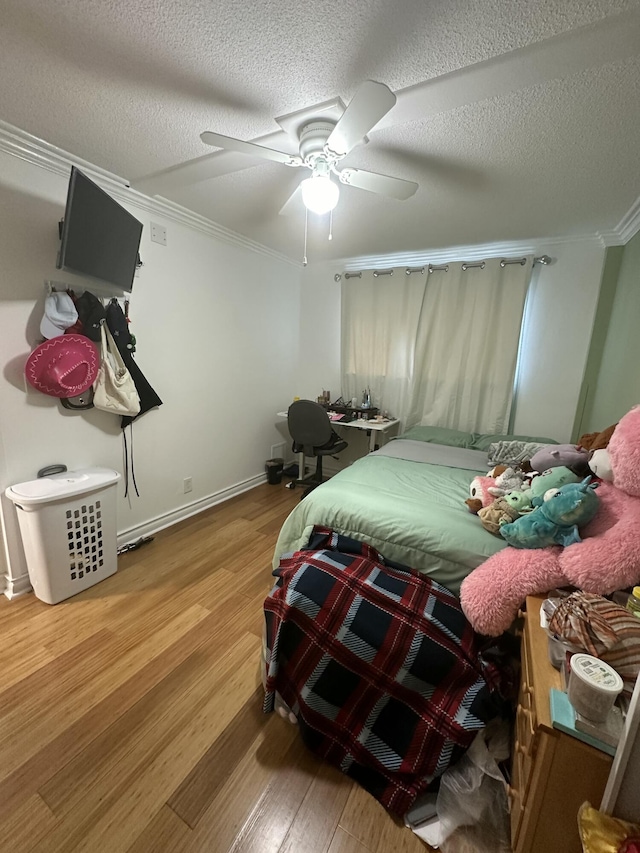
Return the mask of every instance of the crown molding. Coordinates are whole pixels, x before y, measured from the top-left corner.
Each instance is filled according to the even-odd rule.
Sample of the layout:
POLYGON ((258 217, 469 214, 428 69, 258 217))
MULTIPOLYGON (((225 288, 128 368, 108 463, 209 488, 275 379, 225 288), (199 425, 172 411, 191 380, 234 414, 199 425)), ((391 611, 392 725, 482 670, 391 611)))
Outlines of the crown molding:
MULTIPOLYGON (((296 267, 302 267, 298 261, 222 226, 205 217, 166 199, 148 196, 131 187, 128 180, 101 168, 6 122, 0 120, 0 151, 16 157, 54 173, 67 177, 72 165, 76 165, 118 200, 136 207, 148 213, 159 215, 224 242, 296 267)), ((555 245, 580 242, 594 242, 604 247, 626 244, 640 229, 640 196, 613 230, 596 232, 592 234, 486 244, 476 244, 410 252, 342 259, 333 262, 347 271, 404 266, 419 266, 425 263, 447 263, 466 258, 470 260, 497 256, 547 252, 555 245)))
POLYGON ((615 230, 615 233, 620 236, 620 241, 611 245, 625 244, 637 234, 640 230, 640 197, 638 197, 627 213, 622 219, 615 230))
POLYGON ((497 243, 464 245, 415 252, 344 259, 336 262, 346 271, 356 271, 375 268, 418 267, 429 264, 440 264, 464 260, 469 262, 501 256, 512 257, 517 255, 546 254, 553 251, 552 247, 575 242, 594 243, 603 247, 607 245, 599 234, 532 239, 528 241, 509 241, 497 243))
POLYGON ((5 122, 0 121, 0 151, 16 157, 54 173, 68 177, 72 165, 77 166, 117 200, 152 214, 160 215, 226 243, 298 267, 300 263, 278 252, 228 229, 169 200, 149 197, 131 187, 128 180, 112 173, 5 122))

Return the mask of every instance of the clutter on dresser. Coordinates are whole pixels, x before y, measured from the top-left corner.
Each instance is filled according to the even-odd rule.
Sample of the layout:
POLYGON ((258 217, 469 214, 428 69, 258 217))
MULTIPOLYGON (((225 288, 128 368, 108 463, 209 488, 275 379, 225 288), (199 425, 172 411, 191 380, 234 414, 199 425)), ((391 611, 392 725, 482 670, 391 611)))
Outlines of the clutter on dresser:
POLYGON ((560 596, 556 590, 544 601, 541 610, 541 624, 549 639, 550 659, 560 669, 567 651, 572 654, 585 653, 594 657, 613 667, 623 680, 625 693, 630 696, 640 671, 640 621, 625 607, 603 596, 577 590, 569 594, 560 596))
POLYGON ((549 660, 562 676, 562 689, 550 694, 551 715, 555 727, 613 756, 622 733, 628 702, 640 670, 640 624, 619 601, 627 594, 616 594, 615 600, 578 590, 570 593, 555 589, 542 603, 540 610, 540 624, 548 639, 549 660))

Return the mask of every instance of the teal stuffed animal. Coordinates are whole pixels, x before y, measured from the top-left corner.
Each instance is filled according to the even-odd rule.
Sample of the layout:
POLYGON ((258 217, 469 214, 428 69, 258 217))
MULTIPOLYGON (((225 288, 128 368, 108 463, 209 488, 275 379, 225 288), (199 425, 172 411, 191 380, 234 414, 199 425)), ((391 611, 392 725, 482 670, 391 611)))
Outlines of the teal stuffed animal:
POLYGON ((588 523, 596 514, 599 503, 595 490, 598 484, 592 483, 590 476, 578 483, 570 483, 548 493, 543 503, 531 512, 510 523, 502 525, 499 530, 501 536, 512 546, 518 548, 542 548, 556 544, 565 546, 582 541, 577 529, 588 523))

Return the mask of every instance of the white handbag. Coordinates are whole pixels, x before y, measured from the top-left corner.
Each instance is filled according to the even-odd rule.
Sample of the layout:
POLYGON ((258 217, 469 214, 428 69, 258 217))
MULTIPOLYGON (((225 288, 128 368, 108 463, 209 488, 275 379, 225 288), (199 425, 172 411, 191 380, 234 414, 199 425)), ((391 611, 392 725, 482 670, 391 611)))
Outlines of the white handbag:
POLYGON ((94 391, 93 403, 95 408, 119 415, 136 416, 140 411, 140 399, 132 377, 125 365, 121 355, 104 320, 101 325, 101 364, 93 387, 94 391))

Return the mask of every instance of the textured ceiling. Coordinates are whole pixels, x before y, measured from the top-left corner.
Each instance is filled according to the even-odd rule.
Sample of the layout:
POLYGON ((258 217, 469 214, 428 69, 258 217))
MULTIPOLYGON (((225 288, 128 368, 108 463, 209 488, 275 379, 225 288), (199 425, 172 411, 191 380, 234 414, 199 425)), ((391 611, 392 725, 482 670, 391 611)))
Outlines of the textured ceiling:
POLYGON ((327 219, 309 218, 310 259, 386 254, 452 246, 593 233, 615 229, 640 194, 640 0, 456 0, 320 0, 313 4, 274 0, 251 4, 237 0, 109 0, 0 0, 0 119, 259 242, 300 260, 305 219, 301 210, 285 217, 277 213, 306 173, 266 161, 226 175, 234 164, 245 166, 244 155, 215 152, 199 140, 204 129, 290 151, 292 145, 274 119, 338 97, 346 104, 366 78, 385 82, 398 96, 398 103, 342 164, 417 181, 418 193, 407 201, 392 200, 345 186, 334 216, 334 240, 326 242, 327 219), (187 184, 188 169, 148 179, 204 154, 208 180, 187 184))

